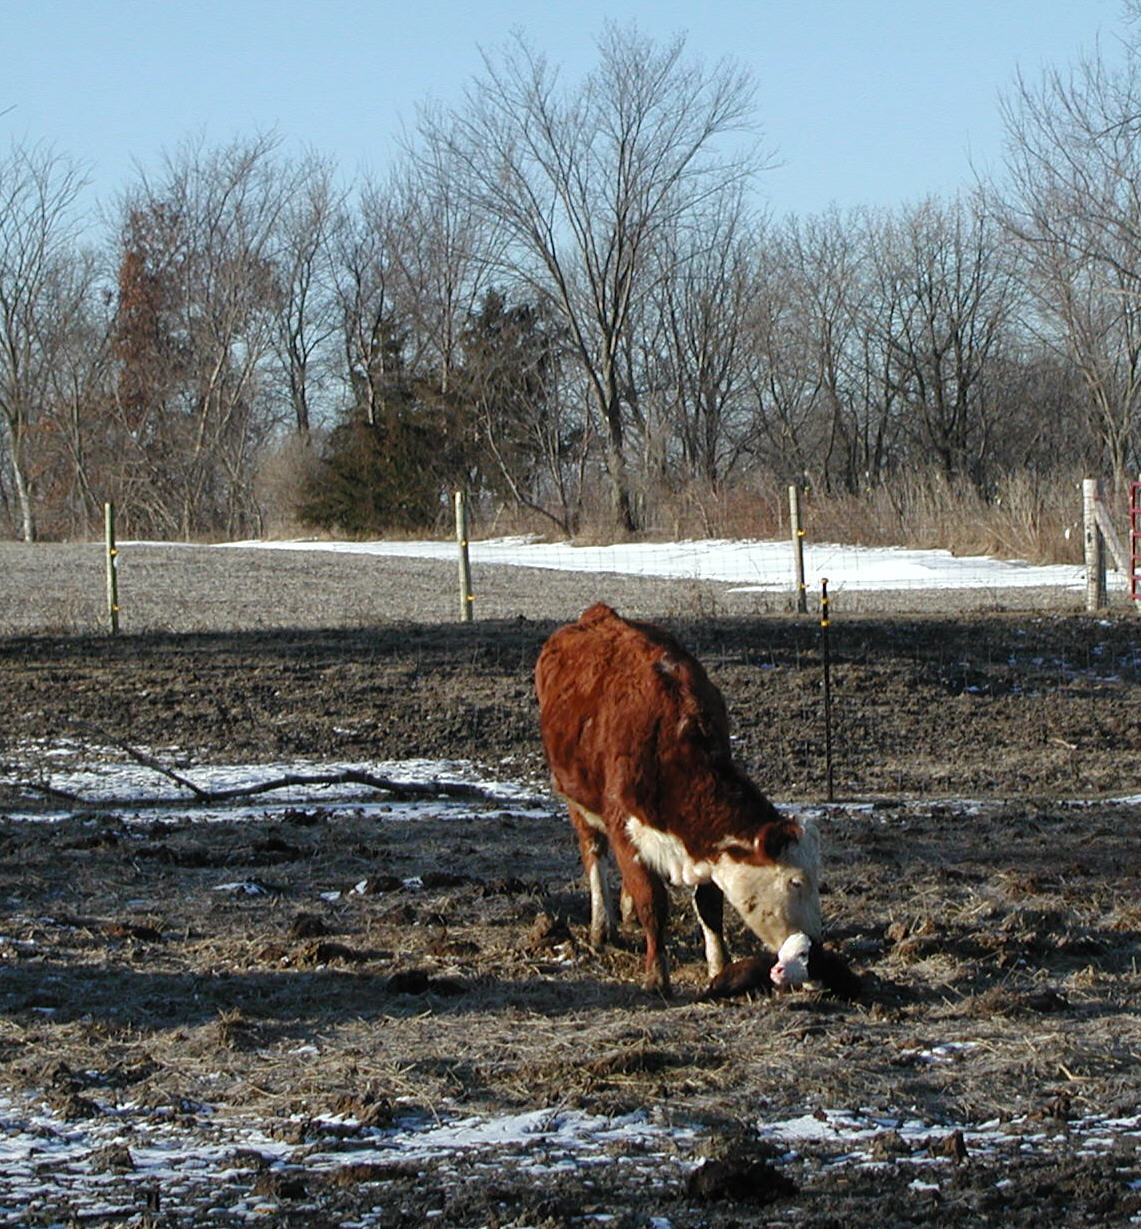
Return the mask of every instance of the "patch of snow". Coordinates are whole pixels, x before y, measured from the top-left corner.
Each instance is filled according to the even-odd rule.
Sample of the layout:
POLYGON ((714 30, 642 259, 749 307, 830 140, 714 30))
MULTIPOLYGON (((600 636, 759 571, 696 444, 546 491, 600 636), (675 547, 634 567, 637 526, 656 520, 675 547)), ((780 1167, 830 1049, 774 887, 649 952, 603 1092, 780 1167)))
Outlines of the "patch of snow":
MULTIPOLYGON (((787 540, 755 541, 715 539, 659 543, 627 543, 605 546, 576 546, 566 542, 549 543, 522 536, 470 542, 468 555, 474 564, 528 567, 551 570, 607 573, 726 582, 739 586, 741 592, 783 590, 793 585, 792 551, 787 540)), ((1000 560, 985 556, 958 557, 945 550, 914 550, 897 547, 872 548, 828 543, 805 543, 804 551, 806 576, 828 578, 832 591, 900 589, 909 587, 975 589, 1050 587, 1081 591, 1086 582, 1082 565, 1031 565, 1022 560, 1000 560)), ((247 540, 218 546, 308 552, 319 551, 392 557, 455 560, 456 548, 453 541, 390 541, 356 542, 247 540)), ((1124 588, 1126 578, 1113 571, 1106 576, 1109 588, 1124 588)))
POLYGON ((963 1054, 976 1047, 978 1043, 972 1042, 947 1042, 932 1047, 903 1052, 905 1056, 914 1058, 921 1063, 932 1065, 952 1063, 963 1054))
MULTIPOLYGON (((700 1160, 706 1136, 704 1128, 656 1119, 643 1111, 611 1118, 556 1107, 495 1116, 466 1115, 432 1121, 408 1119, 386 1128, 364 1128, 345 1115, 304 1124, 329 1131, 330 1149, 315 1143, 289 1144, 203 1105, 178 1113, 134 1105, 104 1106, 101 1115, 78 1122, 65 1121, 32 1100, 0 1099, 0 1226, 18 1226, 28 1205, 63 1197, 78 1220, 136 1213, 142 1193, 161 1184, 165 1203, 186 1210, 224 1206, 263 1216, 274 1209, 251 1195, 257 1169, 330 1173, 347 1164, 446 1161, 451 1157, 521 1170, 537 1179, 569 1168, 618 1163, 629 1167, 631 1181, 662 1180, 664 1170, 679 1186, 700 1160), (101 1152, 112 1146, 128 1149, 131 1168, 121 1173, 106 1172, 98 1163, 101 1152)), ((1141 1141, 1141 1117, 1110 1119, 1093 1116, 1069 1123, 1065 1140, 1047 1133, 1029 1120, 976 1124, 935 1123, 918 1116, 869 1111, 820 1111, 756 1125, 761 1136, 794 1147, 779 1162, 827 1166, 907 1164, 917 1167, 912 1190, 934 1193, 953 1162, 933 1146, 960 1130, 969 1153, 996 1157, 1018 1150, 1045 1153, 1077 1143, 1104 1147, 1127 1140, 1135 1149, 1141 1141), (887 1130, 897 1132, 908 1152, 890 1162, 871 1158, 871 1143, 887 1130), (802 1157, 796 1149, 812 1150, 813 1158, 802 1157)), ((655 1229, 668 1229, 668 1218, 654 1218, 655 1229)), ((1139 1190, 1141 1180, 1123 1178, 1123 1185, 1139 1190)))
POLYGON ((214 885, 214 891, 231 893, 235 895, 256 896, 269 894, 266 886, 256 881, 237 881, 214 885))
POLYGON ((483 1153, 494 1166, 516 1165, 537 1177, 569 1167, 605 1163, 618 1155, 635 1171, 656 1172, 666 1162, 682 1168, 679 1152, 696 1147, 698 1129, 653 1122, 644 1112, 610 1118, 554 1108, 493 1117, 463 1117, 431 1123, 411 1119, 389 1128, 361 1128, 350 1138, 334 1128, 354 1125, 350 1119, 305 1120, 306 1129, 327 1127, 337 1146, 326 1151, 311 1142, 293 1146, 221 1114, 176 1117, 169 1111, 145 1111, 136 1106, 106 1107, 101 1115, 74 1124, 32 1102, 0 1097, 0 1225, 23 1225, 26 1207, 63 1197, 77 1221, 136 1214, 144 1191, 161 1186, 165 1205, 185 1211, 223 1206, 253 1211, 251 1191, 258 1167, 283 1172, 303 1166, 305 1172, 330 1173, 349 1163, 413 1163, 483 1153), (100 1154, 110 1147, 127 1148, 131 1167, 125 1172, 107 1172, 99 1163, 100 1154))
MULTIPOLYGON (((272 781, 301 778, 299 783, 217 804, 194 806, 195 819, 210 821, 261 818, 287 807, 357 803, 360 809, 390 820, 450 819, 483 807, 511 807, 522 815, 548 813, 548 801, 536 799, 534 789, 514 780, 487 776, 470 761, 417 759, 397 761, 316 761, 300 759, 262 764, 205 764, 185 767, 173 753, 147 750, 146 754, 158 762, 177 764, 176 773, 199 789, 211 793, 257 789, 272 781), (335 778, 352 772, 414 788, 473 786, 482 797, 458 799, 445 794, 404 801, 366 784, 346 781, 319 782, 305 778, 335 778)), ((60 743, 16 747, 10 764, 0 771, 0 778, 18 784, 20 759, 42 765, 36 782, 91 804, 123 803, 116 813, 123 822, 154 819, 153 806, 193 801, 194 792, 162 771, 143 765, 116 748, 60 743)), ((80 803, 20 813, 9 811, 9 817, 35 822, 57 821, 74 813, 80 803)))
MULTIPOLYGON (((457 819, 508 808, 523 818, 562 814, 562 804, 545 790, 463 760, 318 761, 300 759, 263 764, 246 764, 179 766, 178 773, 208 792, 249 789, 280 779, 329 777, 354 772, 416 788, 473 786, 481 796, 468 799, 446 795, 403 801, 363 784, 303 782, 217 805, 196 805, 186 813, 203 822, 267 819, 297 806, 352 806, 355 811, 388 822, 457 819)), ((154 821, 156 804, 173 821, 184 817, 177 804, 193 802, 192 793, 162 773, 140 764, 116 748, 81 745, 63 740, 56 744, 17 744, 8 765, 0 769, 0 781, 19 782, 21 760, 40 765, 36 782, 74 795, 90 805, 116 803, 115 817, 125 823, 154 821)), ((839 802, 824 804, 773 799, 784 812, 820 823, 869 819, 886 827, 898 823, 910 804, 905 800, 886 813, 871 802, 839 802)), ((7 811, 8 818, 30 822, 52 822, 73 816, 83 803, 25 811, 7 811)), ((1095 799, 1058 799, 1059 806, 1117 805, 1141 807, 1141 793, 1095 799)), ((961 812, 974 813, 988 804, 976 798, 926 798, 916 806, 951 805, 961 812)), ((172 752, 146 750, 154 759, 176 761, 172 752)))
MULTIPOLYGON (((1048 1152, 1057 1140, 1038 1121, 1026 1116, 1002 1123, 996 1119, 980 1124, 934 1122, 914 1116, 877 1110, 847 1111, 819 1110, 792 1118, 756 1125, 760 1135, 786 1146, 826 1151, 825 1165, 863 1164, 878 1165, 887 1163, 873 1159, 870 1147, 877 1136, 889 1131, 897 1133, 916 1164, 946 1164, 950 1160, 927 1154, 930 1148, 958 1130, 969 1152, 994 1156, 1013 1149, 1048 1152)), ((1134 1143, 1141 1142, 1141 1115, 1128 1118, 1107 1118, 1095 1115, 1067 1122, 1066 1146, 1109 1147, 1124 1138, 1134 1143)))

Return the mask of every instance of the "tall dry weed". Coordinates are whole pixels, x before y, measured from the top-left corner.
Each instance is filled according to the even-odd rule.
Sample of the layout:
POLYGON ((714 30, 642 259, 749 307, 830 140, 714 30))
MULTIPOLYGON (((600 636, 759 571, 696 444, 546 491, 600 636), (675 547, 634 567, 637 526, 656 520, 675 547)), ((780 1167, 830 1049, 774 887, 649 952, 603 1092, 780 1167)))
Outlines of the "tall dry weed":
POLYGON ((1042 479, 1026 472, 1004 476, 986 496, 968 482, 957 482, 936 474, 905 475, 862 495, 837 495, 809 491, 803 498, 805 530, 810 539, 868 546, 898 546, 916 549, 945 549, 957 556, 983 555, 1022 559, 1034 564, 1082 562, 1081 479, 1042 479))
MULTIPOLYGON (((967 482, 950 480, 937 473, 904 474, 873 490, 857 495, 808 490, 801 497, 803 526, 809 539, 856 545, 948 550, 957 556, 980 555, 1022 559, 1034 564, 1082 562, 1081 477, 1044 479, 1024 471, 1004 476, 986 495, 967 482)), ((712 491, 693 485, 660 493, 649 503, 654 511, 647 537, 772 539, 789 534, 788 486, 773 477, 726 490, 712 491)), ((592 537, 605 540, 605 522, 592 526, 592 537)), ((1126 510, 1117 508, 1117 520, 1124 525, 1126 510)))
MULTIPOLYGON (((1082 562, 1081 477, 1046 478, 1024 471, 1003 476, 985 495, 969 483, 927 471, 900 475, 873 490, 854 495, 813 489, 801 493, 802 523, 809 540, 868 546, 897 546, 918 549, 945 549, 958 556, 988 555, 1035 564, 1082 562)), ((644 540, 727 539, 762 540, 786 537, 789 532, 789 486, 774 475, 752 475, 747 481, 715 489, 697 482, 642 489, 637 502, 644 528, 638 536, 644 540)), ((301 530, 291 514, 296 492, 315 462, 313 449, 295 444, 270 457, 259 474, 258 495, 263 512, 265 537, 292 536, 301 530)), ((526 509, 499 501, 473 502, 468 506, 472 537, 494 537, 530 534, 545 540, 553 537, 551 520, 526 509)), ((584 497, 574 541, 580 545, 605 545, 618 540, 602 489, 584 497)), ((1112 512, 1123 540, 1127 531, 1128 509, 1114 506, 1112 512)), ((438 535, 451 533, 450 509, 442 509, 438 535)))

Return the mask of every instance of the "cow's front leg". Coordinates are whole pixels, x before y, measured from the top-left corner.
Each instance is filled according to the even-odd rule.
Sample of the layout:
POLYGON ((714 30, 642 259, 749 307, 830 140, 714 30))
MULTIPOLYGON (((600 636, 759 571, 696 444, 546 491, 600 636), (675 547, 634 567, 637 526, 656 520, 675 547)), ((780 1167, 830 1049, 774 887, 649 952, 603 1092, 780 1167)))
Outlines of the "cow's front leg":
POLYGON ((697 885, 694 894, 694 906, 702 929, 709 976, 711 980, 719 975, 728 964, 729 958, 723 932, 724 919, 723 915, 724 896, 722 891, 713 881, 697 885))
POLYGON ((668 892, 660 877, 646 867, 636 849, 627 837, 614 835, 612 847, 622 875, 623 891, 629 895, 643 930, 645 939, 645 969, 643 983, 644 988, 669 996, 670 988, 666 935, 668 916, 668 892))

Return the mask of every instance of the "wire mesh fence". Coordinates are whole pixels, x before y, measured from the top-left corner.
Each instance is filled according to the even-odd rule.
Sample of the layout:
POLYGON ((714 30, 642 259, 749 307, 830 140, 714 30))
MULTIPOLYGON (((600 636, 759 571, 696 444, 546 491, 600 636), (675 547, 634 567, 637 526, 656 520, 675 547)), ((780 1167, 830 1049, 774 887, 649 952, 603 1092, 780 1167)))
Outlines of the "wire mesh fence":
MULTIPOLYGON (((118 617, 123 633, 226 631, 300 627, 356 627, 395 622, 454 622, 460 617, 455 542, 277 543, 216 546, 123 542, 117 547, 118 617)), ((647 618, 796 614, 797 586, 792 547, 788 542, 673 542, 586 546, 503 539, 471 543, 472 608, 475 621, 517 618, 564 621, 600 599, 633 616, 647 618)), ((804 548, 808 618, 817 607, 821 580, 828 579, 834 615, 874 613, 953 613, 979 610, 1082 611, 1085 599, 1085 569, 1066 565, 1039 567, 984 558, 954 558, 942 551, 874 550, 811 543, 804 548)), ((95 634, 108 630, 104 549, 101 543, 41 544, 0 543, 0 564, 7 582, 0 589, 0 634, 95 634)), ((1107 584, 1109 610, 1131 610, 1126 577, 1111 570, 1107 584)))

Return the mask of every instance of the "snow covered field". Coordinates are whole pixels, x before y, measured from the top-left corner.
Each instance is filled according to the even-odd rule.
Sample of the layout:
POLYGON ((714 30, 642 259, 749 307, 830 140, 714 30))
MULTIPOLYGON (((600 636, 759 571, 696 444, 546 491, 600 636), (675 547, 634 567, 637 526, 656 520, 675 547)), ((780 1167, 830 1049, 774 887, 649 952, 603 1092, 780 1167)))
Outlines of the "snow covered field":
MULTIPOLYGON (((472 564, 514 566, 577 572, 603 572, 637 576, 729 582, 744 591, 788 590, 794 579, 791 547, 788 542, 711 540, 590 546, 540 542, 524 537, 472 541, 469 548, 472 564)), ((956 557, 944 550, 912 550, 901 548, 871 548, 831 544, 806 544, 804 553, 806 583, 815 588, 825 578, 835 592, 906 589, 912 587, 958 589, 1012 589, 1050 587, 1079 591, 1085 584, 1084 567, 1067 565, 1034 566, 1020 560, 1000 560, 982 556, 956 557)), ((290 551, 316 551, 453 561, 458 550, 454 543, 434 541, 337 542, 306 540, 302 541, 248 541, 224 544, 229 547, 290 551)), ((1123 588, 1125 579, 1113 571, 1106 580, 1112 588, 1123 588)))

